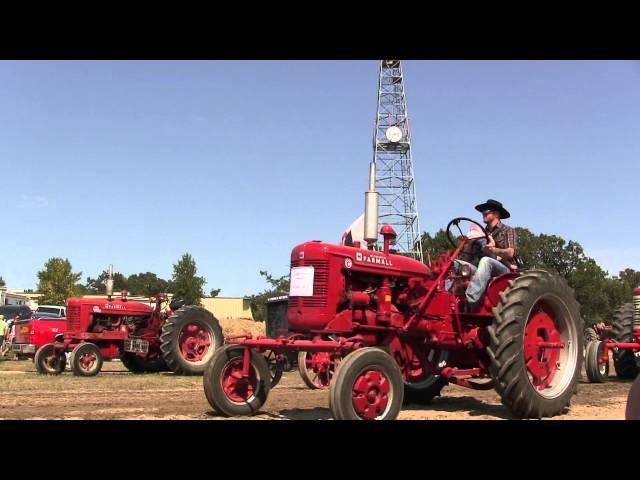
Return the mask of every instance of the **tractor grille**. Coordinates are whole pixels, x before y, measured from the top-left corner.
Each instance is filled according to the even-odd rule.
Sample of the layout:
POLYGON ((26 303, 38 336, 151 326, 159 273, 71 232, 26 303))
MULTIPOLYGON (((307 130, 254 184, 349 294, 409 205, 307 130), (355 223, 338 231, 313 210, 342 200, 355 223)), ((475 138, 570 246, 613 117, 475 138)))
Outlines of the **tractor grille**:
POLYGON ((66 311, 67 322, 68 330, 76 330, 80 328, 80 306, 69 306, 66 311))
POLYGON ((635 327, 639 327, 640 325, 640 295, 635 295, 633 299, 634 306, 633 323, 635 327))
POLYGON ((313 297, 289 297, 289 307, 326 307, 328 300, 329 266, 328 261, 324 260, 297 260, 292 262, 291 267, 306 266, 314 266, 314 272, 313 297), (298 303, 301 299, 302 304, 298 303))

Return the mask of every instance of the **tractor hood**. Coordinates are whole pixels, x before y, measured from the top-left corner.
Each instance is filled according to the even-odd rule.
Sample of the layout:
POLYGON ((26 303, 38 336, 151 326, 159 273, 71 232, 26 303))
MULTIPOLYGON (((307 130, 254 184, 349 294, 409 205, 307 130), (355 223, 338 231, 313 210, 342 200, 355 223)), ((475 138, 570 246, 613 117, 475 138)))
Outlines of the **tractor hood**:
POLYGON ((312 266, 314 260, 329 260, 337 257, 341 259, 343 269, 348 270, 407 277, 417 276, 426 277, 430 275, 430 268, 421 262, 405 256, 392 254, 386 255, 382 252, 318 241, 311 241, 299 245, 294 248, 291 255, 292 265, 303 265, 310 261, 312 266))
POLYGON ((154 310, 151 306, 143 303, 130 301, 119 298, 113 298, 110 300, 107 298, 88 298, 69 298, 67 301, 67 309, 78 310, 81 308, 84 312, 88 309, 93 313, 100 313, 107 314, 112 313, 116 314, 139 315, 148 315, 154 310))

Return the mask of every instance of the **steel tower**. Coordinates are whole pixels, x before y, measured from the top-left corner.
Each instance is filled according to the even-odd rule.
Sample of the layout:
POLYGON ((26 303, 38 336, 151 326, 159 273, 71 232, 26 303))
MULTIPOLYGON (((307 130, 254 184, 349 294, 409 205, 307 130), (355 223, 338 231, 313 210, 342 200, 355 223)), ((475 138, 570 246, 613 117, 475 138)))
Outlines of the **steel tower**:
POLYGON ((380 64, 377 111, 374 135, 374 161, 376 165, 376 190, 379 195, 379 212, 380 224, 387 223, 395 228, 397 235, 397 251, 408 254, 422 261, 421 236, 415 190, 415 183, 411 153, 411 136, 407 111, 401 62, 397 60, 382 60, 380 64))

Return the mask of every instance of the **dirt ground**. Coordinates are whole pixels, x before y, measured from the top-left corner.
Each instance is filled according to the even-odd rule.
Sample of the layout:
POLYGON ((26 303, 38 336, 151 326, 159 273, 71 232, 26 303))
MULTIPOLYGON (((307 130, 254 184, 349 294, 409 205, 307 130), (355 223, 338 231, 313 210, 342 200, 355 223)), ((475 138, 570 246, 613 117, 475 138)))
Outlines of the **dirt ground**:
MULTIPOLYGON (((57 377, 39 376, 30 361, 8 361, 0 361, 0 419, 223 419, 214 413, 205 398, 200 377, 180 377, 170 373, 135 375, 130 373, 118 362, 106 362, 101 373, 97 377, 87 378, 75 377, 67 372, 57 377)), ((427 420, 452 419, 509 419, 509 412, 501 405, 498 395, 493 391, 474 391, 456 386, 447 386, 443 391, 443 396, 435 399, 430 406, 405 405, 399 418, 427 420)), ((260 419, 331 419, 327 391, 310 390, 304 385, 297 371, 286 372, 278 386, 274 389, 259 415, 247 418, 260 419)), ((627 381, 618 381, 613 373, 608 384, 589 384, 584 375, 569 412, 556 418, 561 419, 623 419, 627 396, 631 383, 627 381)))

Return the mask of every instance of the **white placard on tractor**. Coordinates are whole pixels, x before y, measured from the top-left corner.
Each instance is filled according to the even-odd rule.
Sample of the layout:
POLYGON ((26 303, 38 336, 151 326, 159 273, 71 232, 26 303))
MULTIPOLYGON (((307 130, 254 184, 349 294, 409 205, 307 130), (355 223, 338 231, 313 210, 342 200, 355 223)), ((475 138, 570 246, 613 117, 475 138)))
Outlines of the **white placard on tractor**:
POLYGON ((313 295, 314 271, 314 267, 310 266, 306 266, 304 267, 292 267, 290 279, 290 289, 289 296, 309 297, 313 295))

